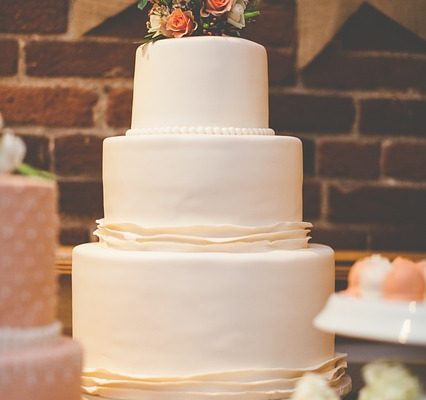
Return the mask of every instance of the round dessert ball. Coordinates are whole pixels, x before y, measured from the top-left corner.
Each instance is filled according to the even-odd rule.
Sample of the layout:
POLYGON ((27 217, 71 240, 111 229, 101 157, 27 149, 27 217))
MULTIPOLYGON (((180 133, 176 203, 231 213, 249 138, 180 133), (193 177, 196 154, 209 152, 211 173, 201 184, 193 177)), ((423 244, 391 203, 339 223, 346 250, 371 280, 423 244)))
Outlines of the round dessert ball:
POLYGON ((360 296, 361 290, 360 292, 361 278, 362 270, 364 269, 366 264, 365 259, 361 259, 355 262, 355 263, 350 269, 348 277, 348 287, 346 291, 348 295, 356 296, 360 296))
POLYGON ((384 284, 384 298, 390 300, 413 301, 423 301, 425 297, 426 286, 424 276, 418 264, 405 258, 399 257, 393 261, 391 269, 387 275, 384 284))

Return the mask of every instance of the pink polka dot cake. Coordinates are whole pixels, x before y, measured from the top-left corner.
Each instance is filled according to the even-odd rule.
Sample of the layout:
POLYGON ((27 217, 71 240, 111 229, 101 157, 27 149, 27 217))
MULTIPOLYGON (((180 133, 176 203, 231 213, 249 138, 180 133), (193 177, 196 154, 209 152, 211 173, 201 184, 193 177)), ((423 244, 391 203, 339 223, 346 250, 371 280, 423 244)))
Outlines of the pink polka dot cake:
POLYGON ((58 221, 56 209, 57 196, 55 184, 43 179, 4 174, 0 174, 0 375, 0 400, 80 400, 81 348, 75 341, 61 336, 61 324, 55 320, 56 310, 56 279, 53 266, 54 262, 58 221))

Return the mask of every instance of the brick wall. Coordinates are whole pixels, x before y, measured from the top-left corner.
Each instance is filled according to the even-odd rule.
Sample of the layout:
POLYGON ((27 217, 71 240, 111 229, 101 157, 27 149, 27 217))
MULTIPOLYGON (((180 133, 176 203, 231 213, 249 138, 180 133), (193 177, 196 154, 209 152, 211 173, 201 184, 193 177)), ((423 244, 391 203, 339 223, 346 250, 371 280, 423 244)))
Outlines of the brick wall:
MULTIPOLYGON (((295 5, 293 0, 271 0, 262 6, 264 15, 244 32, 246 36, 265 45, 269 50, 271 91, 271 125, 280 134, 292 134, 303 138, 305 156, 305 219, 315 222, 314 239, 338 248, 397 250, 425 250, 426 192, 426 43, 366 5, 347 22, 335 39, 315 61, 302 72, 294 69, 296 33, 295 24, 295 5)), ((68 32, 69 0, 1 0, 0 5, 0 109, 9 125, 26 141, 29 151, 26 161, 56 173, 59 178, 63 244, 73 244, 89 240, 95 218, 102 217, 101 144, 104 137, 123 133, 130 123, 135 40, 144 35, 144 17, 134 6, 109 20, 78 41, 70 39, 68 32)))

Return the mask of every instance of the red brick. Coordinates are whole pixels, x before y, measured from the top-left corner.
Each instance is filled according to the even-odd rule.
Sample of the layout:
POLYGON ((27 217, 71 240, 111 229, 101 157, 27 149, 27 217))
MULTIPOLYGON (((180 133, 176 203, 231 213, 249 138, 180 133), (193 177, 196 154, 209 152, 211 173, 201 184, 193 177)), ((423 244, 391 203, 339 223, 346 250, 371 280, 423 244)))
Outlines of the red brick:
POLYGON ((62 126, 66 127, 79 126, 93 126, 93 108, 97 100, 97 96, 94 92, 84 89, 70 88, 57 88, 36 87, 0 86, 0 108, 6 121, 11 124, 30 125, 62 126))
POLYGON ((83 176, 97 178, 101 178, 102 174, 102 148, 103 138, 93 135, 74 134, 76 135, 59 136, 55 140, 54 152, 55 158, 55 173, 62 176, 83 176))
POLYGON ((362 133, 371 134, 400 135, 409 135, 426 136, 426 101, 410 100, 382 99, 367 99, 361 101, 361 108, 360 129, 362 133))
POLYGON ((77 181, 59 181, 60 201, 59 199, 61 213, 69 216, 73 216, 97 218, 101 218, 103 215, 103 192, 102 183, 98 181, 81 182, 77 181))
POLYGON ((133 77, 135 51, 136 45, 129 43, 109 43, 87 42, 42 42, 38 41, 29 43, 26 48, 27 74, 31 76, 67 76, 90 77, 133 77))
POLYGON ((112 89, 109 94, 108 103, 107 114, 106 118, 109 125, 115 127, 129 127, 131 122, 132 102, 132 90, 126 89, 112 89))
POLYGON ((126 9, 117 15, 108 19, 99 26, 90 31, 87 35, 90 36, 97 36, 118 37, 133 38, 141 40, 147 34, 146 23, 148 19, 147 15, 148 7, 142 12, 138 9, 136 4, 126 9))
POLYGON ((319 141, 317 153, 318 174, 331 177, 339 177, 359 179, 370 179, 377 178, 380 173, 380 141, 350 140, 323 139, 319 141))
POLYGON ((39 168, 45 170, 49 170, 51 163, 51 158, 49 148, 49 138, 39 135, 20 134, 19 136, 23 139, 26 145, 26 155, 24 161, 25 162, 34 167, 39 168))
POLYGON ((415 225, 401 225, 390 227, 387 226, 377 227, 373 229, 370 235, 371 244, 370 247, 375 250, 392 251, 418 251, 425 252, 426 235, 424 225, 415 225))
POLYGON ((0 75, 6 76, 10 76, 16 74, 17 70, 18 60, 18 45, 16 41, 12 40, 0 40, 0 75))
POLYGON ((270 48, 268 49, 269 73, 269 84, 275 84, 288 85, 294 83, 294 64, 295 60, 294 55, 286 49, 270 48))
POLYGON ((303 187, 303 217, 305 221, 310 221, 319 218, 321 211, 321 186, 319 182, 313 181, 305 181, 303 187))
POLYGON ((269 45, 292 46, 295 41, 295 0, 282 0, 281 2, 277 2, 274 4, 265 5, 260 8, 261 14, 255 23, 250 24, 240 32, 243 37, 265 45, 269 45))
POLYGON ((374 223, 426 223, 426 218, 425 208, 426 200, 426 190, 403 187, 391 187, 364 185, 334 184, 329 187, 329 220, 335 222, 374 223))
POLYGON ((303 71, 303 80, 306 85, 318 87, 330 87, 340 89, 365 89, 370 90, 374 89, 419 90, 426 90, 426 59, 401 57, 396 56, 367 55, 356 52, 339 51, 333 46, 331 46, 303 71))
POLYGON ((89 232, 89 228, 84 226, 73 226, 69 227, 61 225, 60 238, 60 243, 63 245, 72 246, 88 242, 90 238, 89 232))
POLYGON ((367 248, 367 234, 366 230, 354 230, 344 225, 339 226, 325 227, 314 227, 311 233, 312 238, 312 242, 324 244, 328 245, 335 249, 341 249, 362 250, 367 248))
POLYGON ((67 28, 68 8, 68 0, 2 0, 0 3, 0 32, 23 33, 60 33, 65 32, 67 28))
POLYGON ((417 180, 422 181, 426 180, 426 141, 421 142, 415 141, 394 141, 385 143, 383 151, 383 173, 390 177, 403 180, 417 180))
POLYGON ((426 52, 426 42, 416 35, 395 21, 389 18, 375 8, 365 4, 346 23, 338 36, 343 47, 360 50, 376 50, 399 51, 403 51, 426 52))
POLYGON ((346 132, 351 131, 355 116, 355 107, 352 99, 344 96, 338 97, 297 94, 287 94, 283 95, 273 94, 270 97, 270 122, 272 127, 277 130, 295 132, 346 132))

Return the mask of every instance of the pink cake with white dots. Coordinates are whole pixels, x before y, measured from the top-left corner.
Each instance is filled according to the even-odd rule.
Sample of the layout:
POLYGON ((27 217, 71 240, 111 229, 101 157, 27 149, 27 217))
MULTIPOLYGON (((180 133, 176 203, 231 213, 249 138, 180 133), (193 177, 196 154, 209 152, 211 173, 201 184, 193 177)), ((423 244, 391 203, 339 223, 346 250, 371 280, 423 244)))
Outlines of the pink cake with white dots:
POLYGON ((12 175, 0 174, 0 400, 80 400, 80 376, 82 355, 80 346, 70 339, 61 336, 61 325, 56 319, 56 281, 54 265, 58 219, 56 209, 57 196, 55 183, 45 180, 12 175))

